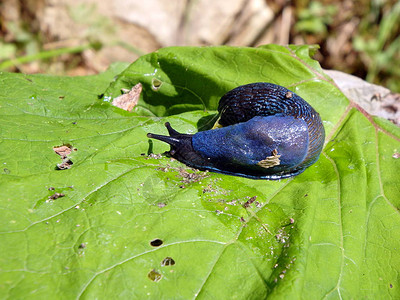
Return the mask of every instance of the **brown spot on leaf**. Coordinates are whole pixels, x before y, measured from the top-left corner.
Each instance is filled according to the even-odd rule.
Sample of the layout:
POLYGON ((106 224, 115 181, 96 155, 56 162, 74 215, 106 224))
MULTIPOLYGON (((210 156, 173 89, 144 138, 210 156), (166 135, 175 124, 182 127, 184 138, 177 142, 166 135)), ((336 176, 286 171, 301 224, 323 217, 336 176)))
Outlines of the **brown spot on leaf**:
POLYGON ((61 193, 55 193, 47 198, 50 200, 54 200, 65 196, 65 194, 61 193))
POLYGON ((257 198, 257 196, 254 196, 252 197, 247 201, 243 204, 243 207, 246 208, 250 207, 250 206, 257 198))
POLYGON ((141 92, 142 92, 142 84, 138 83, 130 90, 129 90, 125 93, 113 99, 112 105, 120 108, 127 111, 132 111, 132 110, 137 104, 139 100, 141 92))

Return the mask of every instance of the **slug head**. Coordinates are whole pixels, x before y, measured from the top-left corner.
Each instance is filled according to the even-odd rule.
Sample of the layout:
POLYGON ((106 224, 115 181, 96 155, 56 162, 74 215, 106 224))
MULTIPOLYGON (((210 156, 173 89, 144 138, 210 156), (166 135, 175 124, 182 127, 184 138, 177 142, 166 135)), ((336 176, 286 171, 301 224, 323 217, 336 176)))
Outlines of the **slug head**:
POLYGON ((202 165, 203 161, 202 157, 197 154, 194 150, 192 144, 192 139, 193 135, 189 134, 183 134, 178 132, 172 128, 169 122, 165 122, 165 126, 168 130, 169 136, 161 135, 150 133, 147 134, 147 137, 159 140, 169 144, 171 148, 167 154, 181 162, 185 163, 185 164, 190 166, 197 165, 202 165))

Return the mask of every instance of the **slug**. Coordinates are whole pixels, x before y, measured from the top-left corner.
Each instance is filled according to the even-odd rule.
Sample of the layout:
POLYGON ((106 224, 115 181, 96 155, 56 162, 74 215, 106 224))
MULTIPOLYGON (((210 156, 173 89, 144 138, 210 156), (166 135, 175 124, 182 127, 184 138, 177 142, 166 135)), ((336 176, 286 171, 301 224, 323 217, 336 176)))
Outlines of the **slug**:
POLYGON ((281 86, 269 83, 260 82, 240 86, 228 92, 220 99, 218 108, 219 118, 214 129, 199 132, 193 135, 180 133, 173 129, 169 123, 165 123, 169 136, 148 133, 147 137, 159 140, 168 143, 171 148, 167 154, 188 166, 198 169, 239 176, 255 179, 269 179, 274 180, 286 178, 300 174, 308 167, 317 161, 322 150, 325 137, 325 131, 319 114, 304 100, 293 92, 281 86))

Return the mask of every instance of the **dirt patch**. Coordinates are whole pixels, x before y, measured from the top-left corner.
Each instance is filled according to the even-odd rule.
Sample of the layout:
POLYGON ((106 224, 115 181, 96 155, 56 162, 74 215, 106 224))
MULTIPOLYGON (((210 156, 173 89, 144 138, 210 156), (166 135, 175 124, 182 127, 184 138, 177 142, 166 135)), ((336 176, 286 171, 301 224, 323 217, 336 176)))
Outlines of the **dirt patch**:
POLYGON ((189 169, 193 171, 191 172, 190 172, 183 168, 178 168, 179 174, 182 178, 182 183, 187 184, 198 182, 205 178, 209 176, 208 173, 209 172, 200 172, 199 170, 193 169, 189 169))

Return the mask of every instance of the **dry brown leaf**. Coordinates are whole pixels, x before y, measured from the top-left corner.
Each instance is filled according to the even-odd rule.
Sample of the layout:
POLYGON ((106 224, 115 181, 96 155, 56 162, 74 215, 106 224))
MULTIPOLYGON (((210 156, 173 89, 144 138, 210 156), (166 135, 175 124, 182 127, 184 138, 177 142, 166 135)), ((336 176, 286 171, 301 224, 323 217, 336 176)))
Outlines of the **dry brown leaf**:
POLYGON ((127 111, 132 111, 132 110, 137 104, 139 100, 141 92, 142 92, 142 84, 138 82, 129 92, 117 97, 113 100, 112 105, 118 107, 127 111))

